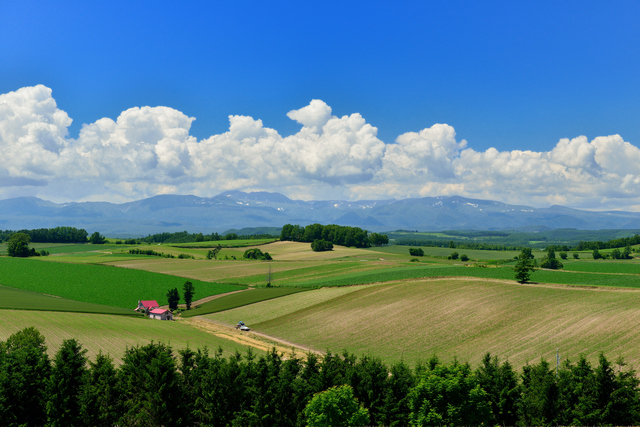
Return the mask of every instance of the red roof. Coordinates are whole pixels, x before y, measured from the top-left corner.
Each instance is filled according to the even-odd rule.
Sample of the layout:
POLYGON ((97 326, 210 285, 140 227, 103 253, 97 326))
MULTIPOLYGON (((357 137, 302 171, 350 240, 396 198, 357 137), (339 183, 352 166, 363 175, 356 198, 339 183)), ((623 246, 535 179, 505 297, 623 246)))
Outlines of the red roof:
POLYGON ((144 306, 142 307, 148 308, 159 307, 159 304, 154 300, 148 300, 146 301, 141 301, 141 304, 144 306))
POLYGON ((162 309, 158 309, 160 308, 152 310, 151 309, 150 313, 155 314, 162 314, 170 310, 162 309))

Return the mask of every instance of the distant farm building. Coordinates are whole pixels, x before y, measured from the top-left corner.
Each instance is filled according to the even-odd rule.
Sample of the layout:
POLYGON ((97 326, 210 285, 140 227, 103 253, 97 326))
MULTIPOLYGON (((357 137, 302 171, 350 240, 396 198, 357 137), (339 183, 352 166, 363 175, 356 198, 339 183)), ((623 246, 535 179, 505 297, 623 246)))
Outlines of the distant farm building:
POLYGON ((170 310, 157 308, 158 309, 154 309, 149 312, 149 317, 153 319, 160 320, 173 320, 173 316, 171 312, 169 311, 170 310))
POLYGON ((148 310, 152 310, 160 307, 160 306, 157 301, 153 300, 146 300, 140 301, 139 299, 138 304, 138 305, 135 310, 136 311, 140 311, 145 312, 148 310))

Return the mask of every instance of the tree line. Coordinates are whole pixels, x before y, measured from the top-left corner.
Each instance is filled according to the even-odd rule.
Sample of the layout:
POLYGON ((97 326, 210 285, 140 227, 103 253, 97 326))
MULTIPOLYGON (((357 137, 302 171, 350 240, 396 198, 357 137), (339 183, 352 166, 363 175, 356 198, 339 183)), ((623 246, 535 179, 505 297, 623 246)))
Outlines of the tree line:
POLYGON ((410 238, 397 238, 393 241, 395 245, 404 246, 420 246, 437 247, 479 250, 506 251, 520 250, 522 246, 511 246, 478 242, 463 242, 448 240, 433 240, 410 238))
POLYGON ((380 245, 388 244, 389 240, 386 235, 375 233, 370 233, 358 227, 342 226, 333 224, 331 225, 323 225, 318 223, 305 226, 287 224, 283 226, 280 236, 280 240, 285 241, 292 241, 312 243, 317 240, 323 240, 332 244, 350 247, 353 246, 360 248, 365 248, 380 245))
POLYGON ((210 234, 196 233, 190 233, 186 231, 170 233, 168 232, 158 233, 145 237, 139 240, 149 243, 187 243, 224 240, 235 240, 239 239, 246 240, 272 238, 277 239, 277 235, 264 234, 250 235, 239 235, 236 233, 229 233, 222 235, 216 232, 210 234))
POLYGON ((20 230, 16 231, 8 230, 0 230, 0 241, 7 241, 13 234, 20 233, 26 234, 30 237, 30 241, 36 243, 86 243, 88 239, 88 234, 86 230, 72 227, 57 227, 53 228, 44 228, 28 230, 20 230))
POLYGON ((109 356, 101 353, 91 362, 81 344, 75 339, 65 340, 51 361, 47 355, 44 337, 32 326, 16 333, 0 344, 0 417, 3 425, 50 425, 101 426, 124 425, 166 426, 197 425, 224 426, 322 426, 358 425, 363 426, 498 425, 636 425, 640 420, 640 385, 634 371, 619 361, 613 364, 602 354, 594 366, 582 356, 575 363, 566 360, 556 368, 544 360, 524 367, 518 373, 509 363, 487 354, 475 370, 467 363, 444 363, 434 356, 412 368, 402 361, 389 365, 372 356, 357 357, 345 351, 341 355, 329 353, 322 358, 310 353, 304 359, 291 354, 285 358, 274 350, 258 358, 251 352, 223 357, 221 348, 212 354, 206 349, 185 349, 174 353, 167 344, 153 343, 126 349, 121 366, 116 367, 109 356), (357 411, 357 425, 340 419, 340 415, 357 411), (335 417, 327 422, 328 413, 335 417))
POLYGON ((626 247, 640 244, 640 234, 635 234, 634 236, 615 239, 604 242, 598 241, 580 241, 574 249, 577 251, 594 250, 599 249, 624 248, 626 247))

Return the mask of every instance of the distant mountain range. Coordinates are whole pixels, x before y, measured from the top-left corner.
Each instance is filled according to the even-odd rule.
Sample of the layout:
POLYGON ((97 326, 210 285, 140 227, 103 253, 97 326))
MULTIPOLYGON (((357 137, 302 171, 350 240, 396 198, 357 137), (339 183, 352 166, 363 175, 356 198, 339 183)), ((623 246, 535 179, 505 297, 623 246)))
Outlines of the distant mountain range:
POLYGON ((0 229, 25 229, 70 226, 86 229, 90 233, 94 231, 113 237, 138 236, 162 232, 186 231, 208 233, 248 227, 280 227, 287 223, 306 225, 312 223, 358 226, 371 231, 385 231, 404 229, 425 231, 461 229, 493 230, 504 229, 568 228, 585 229, 640 229, 640 213, 615 211, 595 212, 556 206, 545 208, 511 205, 495 201, 471 199, 457 196, 414 198, 398 200, 353 201, 310 201, 292 200, 279 193, 229 191, 210 198, 176 195, 162 195, 127 203, 90 202, 57 204, 34 197, 28 197, 0 200, 0 229))

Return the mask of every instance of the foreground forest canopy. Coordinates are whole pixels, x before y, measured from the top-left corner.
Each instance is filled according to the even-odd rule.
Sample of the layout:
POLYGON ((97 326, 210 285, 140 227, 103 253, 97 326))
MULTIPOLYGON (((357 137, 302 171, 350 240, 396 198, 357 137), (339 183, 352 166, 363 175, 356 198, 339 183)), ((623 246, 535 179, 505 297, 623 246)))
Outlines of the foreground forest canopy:
POLYGON ((473 369, 468 363, 443 363, 434 356, 412 368, 402 362, 388 366, 376 358, 355 356, 346 352, 341 355, 329 353, 321 359, 309 353, 304 359, 291 354, 285 358, 273 350, 258 358, 250 352, 225 358, 218 352, 186 349, 174 354, 170 347, 160 342, 127 349, 121 366, 116 367, 109 355, 99 354, 94 362, 86 359, 81 343, 74 339, 65 340, 52 361, 47 355, 44 337, 34 328, 25 328, 0 343, 0 414, 3 425, 86 425, 97 426, 124 425, 177 426, 181 425, 292 426, 347 425, 348 419, 333 419, 332 424, 324 424, 313 414, 320 399, 325 410, 350 416, 344 408, 354 408, 353 399, 359 416, 360 426, 497 425, 637 425, 640 420, 640 387, 634 371, 626 368, 621 360, 613 364, 602 354, 595 367, 583 358, 573 362, 565 361, 557 368, 543 360, 516 372, 507 361, 502 362, 487 354, 480 366, 473 369), (346 384, 348 393, 339 393, 346 384))

